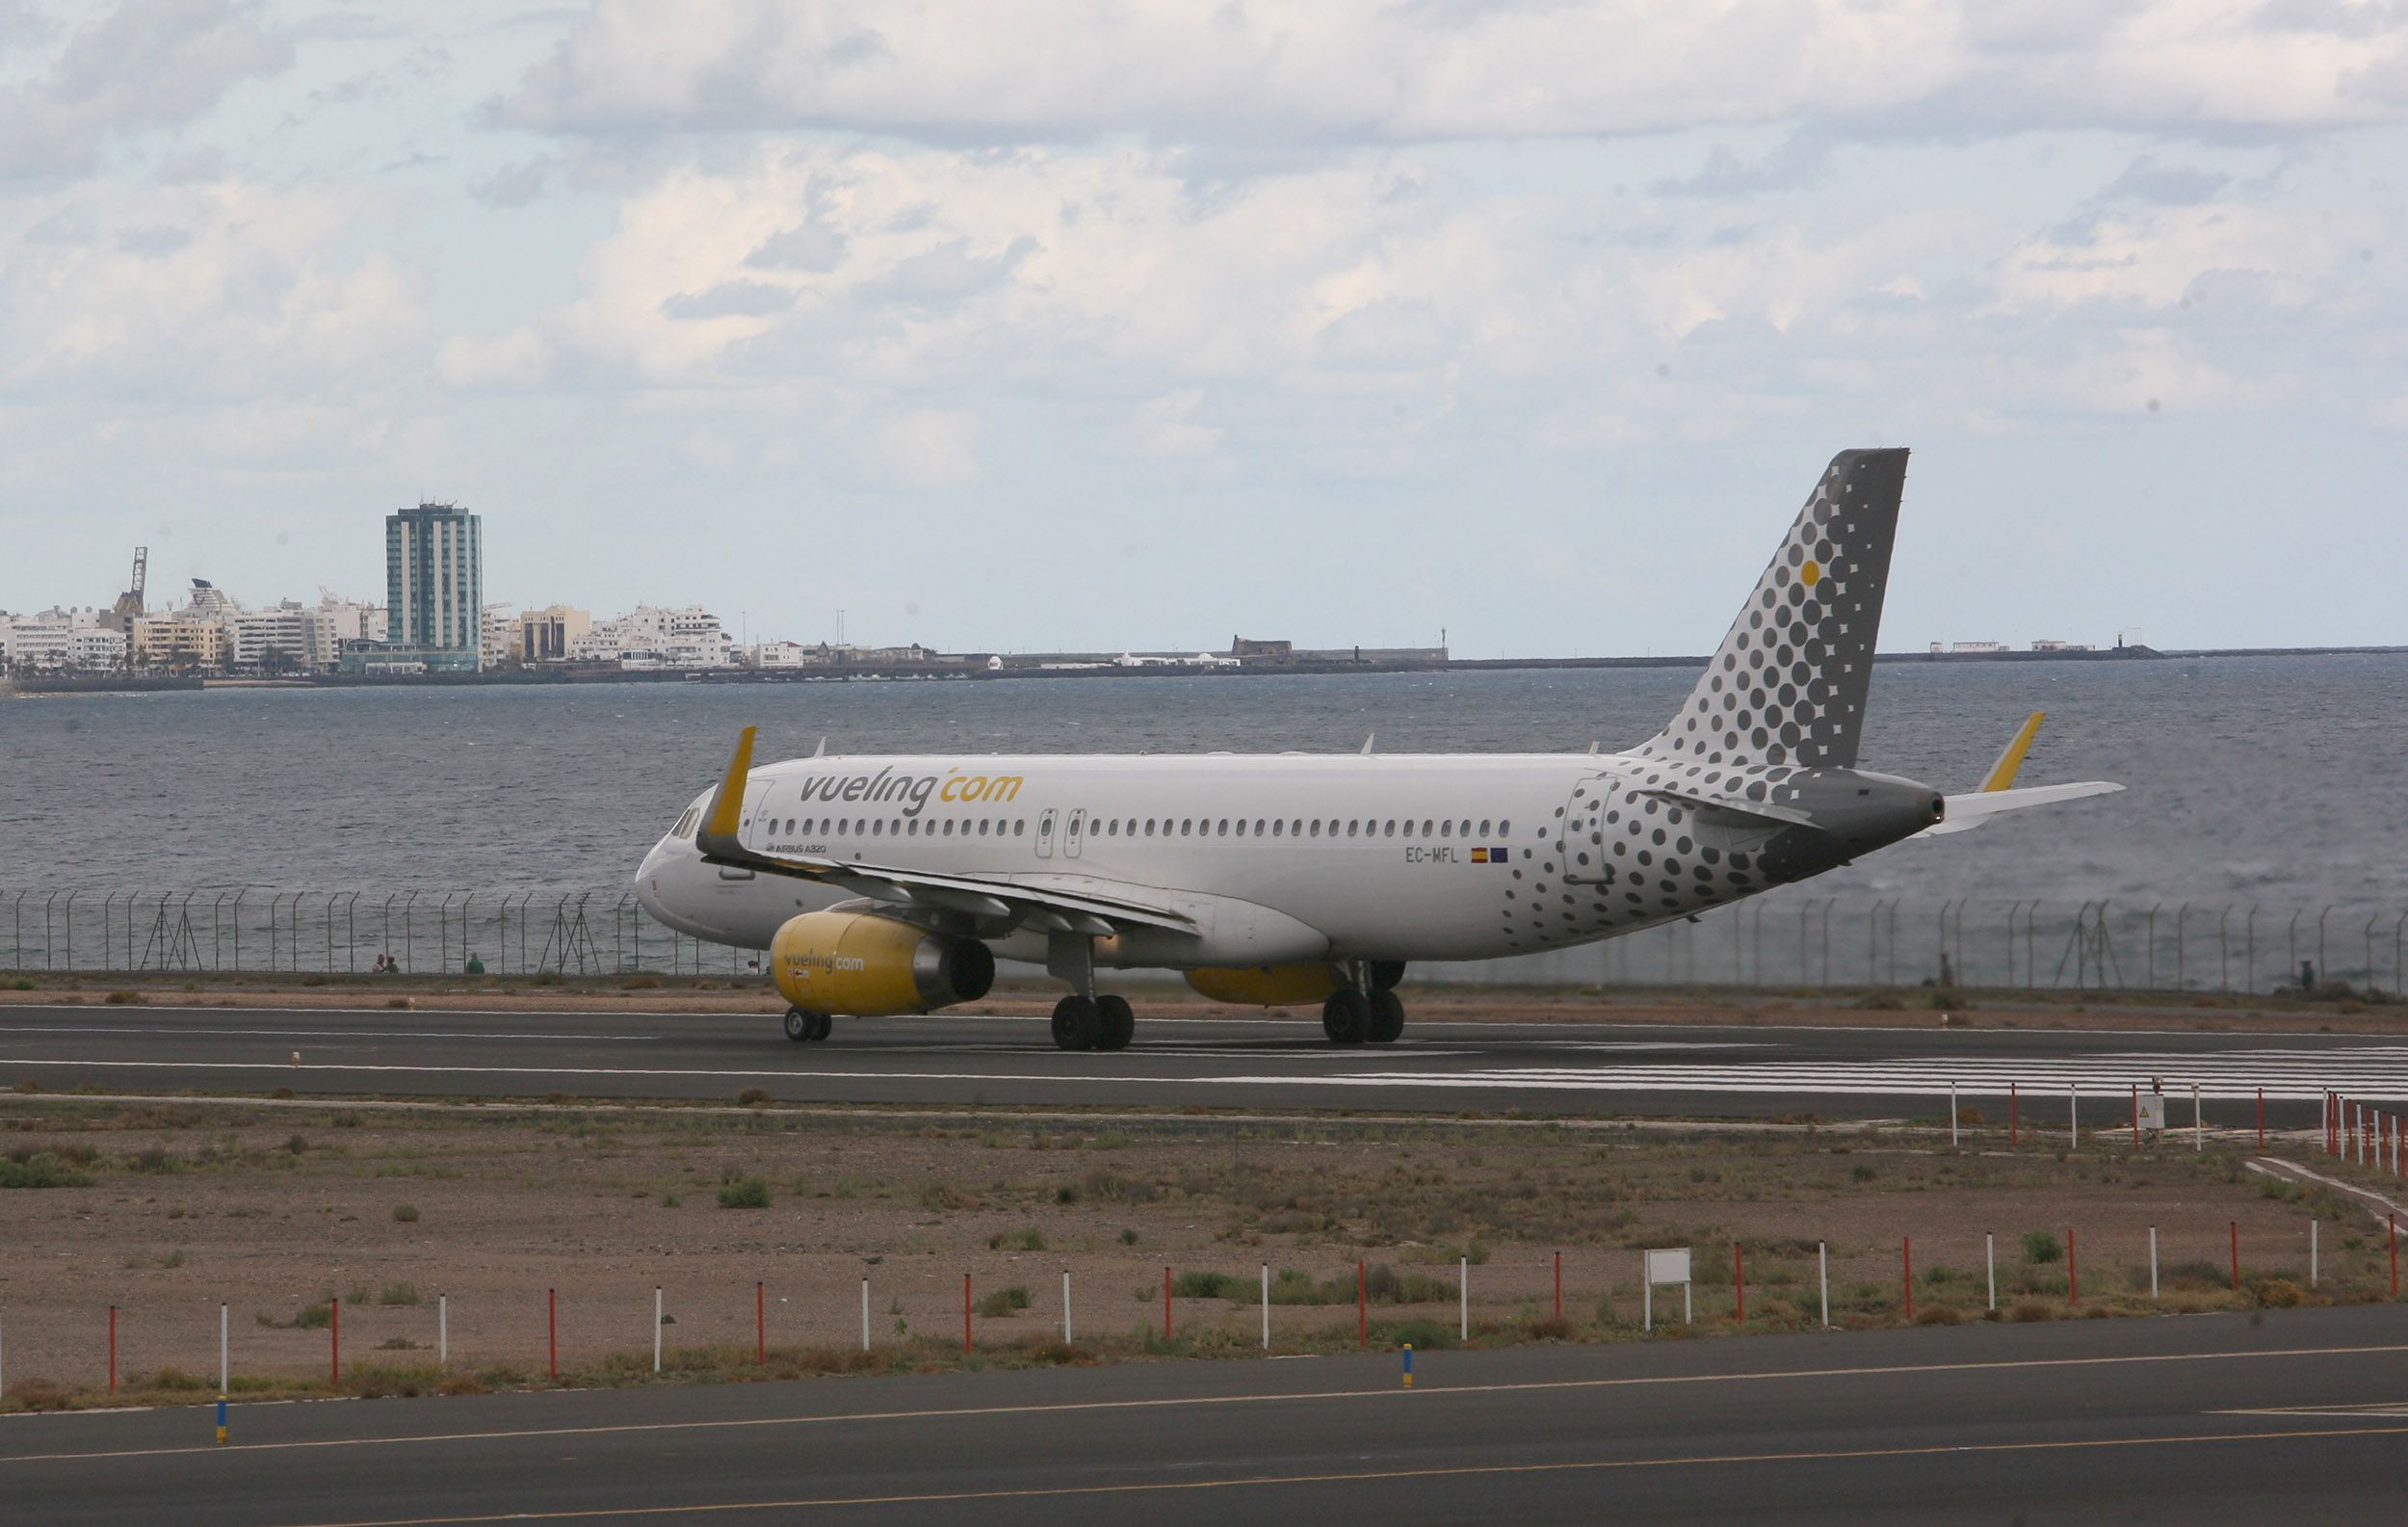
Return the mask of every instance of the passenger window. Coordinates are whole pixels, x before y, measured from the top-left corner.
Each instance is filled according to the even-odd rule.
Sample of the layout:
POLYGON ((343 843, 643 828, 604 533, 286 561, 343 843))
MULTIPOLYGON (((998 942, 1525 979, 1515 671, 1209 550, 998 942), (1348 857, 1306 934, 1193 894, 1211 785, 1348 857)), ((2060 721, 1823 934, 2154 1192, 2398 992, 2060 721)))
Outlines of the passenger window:
POLYGON ((1241 836, 1244 836, 1246 832, 1246 822, 1243 819, 1239 819, 1236 824, 1237 835, 1241 836))
POLYGON ((1220 819, 1218 823, 1218 835, 1226 836, 1229 832, 1230 827, 1230 819, 1220 819))
POLYGON ((1310 836, 1317 838, 1322 834, 1322 823, 1317 819, 1310 824, 1310 836))
POLYGON ((1274 836, 1283 836, 1285 832, 1285 821, 1276 821, 1272 824, 1274 836))
POLYGON ((1504 819, 1498 823, 1498 833, 1502 836, 1510 836, 1510 819, 1504 819))
POLYGON ((1409 838, 1414 835, 1414 824, 1408 818, 1403 825, 1403 836, 1409 838))
POLYGON ((1450 821, 1440 824, 1440 836, 1451 838, 1453 834, 1453 823, 1450 821))
POLYGON ((1461 824, 1461 834, 1466 837, 1472 836, 1473 823, 1467 818, 1461 824))
POLYGON ((876 836, 882 835, 884 823, 880 820, 872 822, 872 835, 876 836))
POLYGON ((1360 824, 1359 820, 1349 820, 1348 824, 1348 836, 1351 838, 1357 836, 1360 824))
POLYGON ((1387 819, 1384 835, 1392 837, 1397 836, 1398 824, 1395 819, 1387 819))
POLYGON ((1422 835, 1426 838, 1430 835, 1433 825, 1432 820, 1425 819, 1422 825, 1422 835))
POLYGON ((1026 826, 1026 819, 1015 819, 1013 826, 1013 836, 1019 836, 1024 834, 1026 826))
POLYGON ((1257 819, 1255 823, 1255 832, 1257 836, 1261 835, 1265 827, 1265 823, 1263 819, 1257 819))

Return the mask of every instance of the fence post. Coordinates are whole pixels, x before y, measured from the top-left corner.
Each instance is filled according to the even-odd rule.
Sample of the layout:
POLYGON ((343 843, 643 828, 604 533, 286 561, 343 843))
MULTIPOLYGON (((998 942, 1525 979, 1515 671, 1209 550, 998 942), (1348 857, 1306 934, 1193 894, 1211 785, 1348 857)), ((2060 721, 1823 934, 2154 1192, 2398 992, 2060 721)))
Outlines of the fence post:
POLYGON ((1829 1315, 1827 1243, 1819 1241, 1818 1247, 1819 1268, 1819 1281, 1820 1300, 1820 1318, 1822 1327, 1827 1330, 1830 1324, 1829 1315))
POLYGON ((656 1284, 654 1316, 652 1330, 652 1370, 657 1376, 662 1370, 663 1322, 664 1306, 663 1288, 656 1284))
POLYGON ((766 1313, 765 1281, 756 1280, 756 1367, 766 1367, 766 1313))
POLYGON ((1902 1238, 1902 1279, 1905 1319, 1911 1324, 1914 1318, 1912 1283, 1911 1236, 1902 1238))
POLYGON ((1956 1084, 1951 1079, 1949 1090, 1949 1122, 1951 1147, 1956 1148, 1959 1144, 1959 1112, 1956 1093, 1956 1084))
POLYGON ((329 1298, 330 1386, 339 1387, 340 1380, 339 1332, 340 1325, 340 1298, 329 1298))
POLYGON ((868 1277, 863 1275, 860 1285, 860 1317, 862 1349, 865 1354, 871 1351, 870 1305, 870 1284, 868 1277))
POLYGON ((2009 1113, 2010 1134, 2010 1150, 2016 1146, 2018 1135, 2018 1095, 2016 1083, 2010 1081, 2010 1102, 2009 1113))
POLYGON ((1168 1344, 1173 1338, 1172 1272, 1169 1266, 1165 1266, 1163 1278, 1164 1341, 1168 1344))
POLYGON ((1468 1341, 1468 1254, 1461 1258, 1459 1268, 1459 1339, 1468 1341))
POLYGON ((221 1302, 220 1356, 221 1359, 216 1416, 216 1442, 222 1446, 227 1439, 227 1413, 229 1383, 228 1367, 228 1327, 227 1304, 221 1302))
POLYGON ((2069 1083, 2069 1148, 2079 1148, 2078 1093, 2078 1084, 2069 1083))
POLYGON ((1261 1266, 1261 1321, 1263 1349, 1268 1352, 1270 1347, 1270 1276, 1267 1260, 1261 1266))
POLYGON ((550 1379, 557 1383, 558 1378, 557 1340, 557 1290, 547 1287, 547 1317, 548 1371, 550 1379))
POLYGON ((2136 1082, 2131 1085, 2132 1147, 2136 1151, 2140 1145, 2141 1133, 2139 1113, 2137 1099, 2137 1087, 2136 1082))
POLYGON ((965 1272, 963 1278, 963 1349, 965 1356, 971 1354, 973 1347, 972 1306, 972 1276, 965 1272))
POLYGON ((2312 1216, 2311 1223, 2310 1286, 2312 1290, 2317 1286, 2319 1267, 2319 1239, 2320 1222, 2312 1216))
POLYGON ((2201 1086, 2195 1080, 2191 1085, 2191 1092, 2194 1108, 2194 1151, 2204 1151, 2204 1125, 2201 1086))
POLYGON ((1562 1317, 1562 1254, 1559 1250, 1554 1252, 1553 1260, 1554 1270, 1554 1308, 1555 1318, 1559 1321, 1562 1317))
POLYGON ((2264 1090, 2262 1086, 2256 1089, 2257 1116, 2257 1147, 2262 1151, 2264 1147, 2264 1090))
POLYGON ((2150 1261, 2150 1293, 2153 1300, 2159 1297, 2159 1269, 2158 1227, 2152 1224, 2148 1233, 2150 1261))
POLYGON ((1995 1233, 1985 1230, 1985 1259, 1987 1285, 1987 1307, 1994 1312, 1997 1308, 1997 1297, 1995 1268, 1995 1233))
POLYGON ((438 1293, 438 1368, 448 1367, 448 1294, 438 1293))

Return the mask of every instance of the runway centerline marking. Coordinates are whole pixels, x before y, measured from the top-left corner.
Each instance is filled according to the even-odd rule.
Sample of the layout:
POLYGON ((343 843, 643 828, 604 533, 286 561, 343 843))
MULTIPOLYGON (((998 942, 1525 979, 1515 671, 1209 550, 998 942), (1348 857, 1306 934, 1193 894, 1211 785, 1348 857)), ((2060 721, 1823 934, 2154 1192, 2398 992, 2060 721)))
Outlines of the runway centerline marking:
POLYGON ((601 1520, 635 1516, 708 1514, 856 1506, 878 1506, 1164 1493, 1272 1487, 1617 1471, 1769 1463, 1792 1463, 2121 1449, 2408 1435, 2408 1425, 1910 1446, 1703 1455, 1518 1464, 1474 1464, 1249 1476, 1206 1480, 1172 1480, 877 1495, 808 1497, 754 1501, 496 1513, 327 1521, 307 1527, 466 1527, 470 1524, 509 1521, 601 1520))
POLYGON ((0 1465, 194 1456, 228 1457, 250 1453, 667 1433, 725 1431, 859 1423, 1047 1415, 1111 1410, 1142 1410, 1262 1404, 1412 1400, 1413 1396, 1468 1398, 1535 1392, 1993 1372, 2031 1371, 2193 1362, 2244 1361, 2302 1357, 2408 1354, 2408 1343, 2244 1352, 2206 1352, 1751 1371, 1728 1374, 1652 1375, 1596 1379, 1527 1381, 1418 1388, 1376 1388, 1060 1402, 687 1421, 636 1422, 371 1437, 334 1438, 0 1456, 0 1465))

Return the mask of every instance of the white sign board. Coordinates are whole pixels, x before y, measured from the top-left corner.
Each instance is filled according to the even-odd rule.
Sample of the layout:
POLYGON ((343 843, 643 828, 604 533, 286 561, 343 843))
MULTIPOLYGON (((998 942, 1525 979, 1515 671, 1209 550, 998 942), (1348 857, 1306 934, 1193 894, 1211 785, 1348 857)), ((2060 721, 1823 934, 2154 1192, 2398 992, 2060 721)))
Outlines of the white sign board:
POLYGON ((2166 1126, 2166 1097, 2160 1093, 2139 1093, 2137 1096, 2137 1122, 2143 1130, 2162 1132, 2166 1126))
POLYGON ((1660 1250, 1647 1250, 1644 1253, 1645 1281, 1650 1284, 1686 1283, 1690 1281, 1690 1250, 1686 1248, 1660 1250))

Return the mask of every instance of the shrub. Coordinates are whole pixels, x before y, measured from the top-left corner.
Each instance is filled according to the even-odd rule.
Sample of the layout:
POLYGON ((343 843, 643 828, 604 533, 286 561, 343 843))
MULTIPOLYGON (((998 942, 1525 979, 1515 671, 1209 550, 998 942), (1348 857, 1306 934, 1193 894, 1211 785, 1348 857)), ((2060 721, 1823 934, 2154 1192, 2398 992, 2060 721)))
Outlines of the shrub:
POLYGON ((330 1301, 322 1301, 304 1306, 297 1312, 290 1324, 291 1329, 305 1330, 319 1330, 327 1328, 331 1320, 331 1309, 330 1301))
POLYGON ((660 989, 663 984, 657 976, 647 973, 639 973, 629 977, 622 985, 622 989, 633 990, 649 990, 660 989))
POLYGON ((2296 1307, 2304 1302, 2305 1293, 2297 1283, 2289 1278, 2269 1277, 2258 1283, 2252 1292, 2254 1301, 2259 1307, 2275 1308, 2296 1307))
POLYGON ((2031 1323, 2051 1321, 2056 1317, 2056 1308, 2051 1302, 2035 1298, 2025 1298, 2015 1302, 2008 1310, 2008 1319, 2021 1323, 2031 1323))
POLYGON ((1196 1271, 1179 1274, 1174 1280, 1172 1290, 1175 1298, 1243 1300, 1259 1294, 1259 1286, 1239 1276, 1217 1272, 1196 1271))
POLYGON ((1032 1306, 1032 1295, 1025 1286, 1013 1285, 990 1293, 978 1301, 976 1307, 981 1316, 991 1318, 1004 1317, 1032 1306))
POLYGON ((738 1103, 743 1106, 755 1108, 766 1106, 772 1099, 767 1091, 758 1087, 748 1087, 740 1092, 737 1098, 738 1103))
POLYGON ((2063 1251, 2061 1243, 2051 1231, 2030 1231, 2024 1234, 2021 1239, 2024 1261, 2032 1264, 2050 1264, 2062 1260, 2063 1251))
POLYGON ((990 1250, 1006 1250, 1034 1252, 1047 1250, 1047 1240, 1043 1233, 1035 1227, 1028 1227, 1014 1232, 1000 1232, 990 1237, 988 1243, 990 1250))
POLYGON ((718 1193, 718 1201, 720 1207, 728 1209, 765 1209, 771 1204, 771 1190, 766 1180, 756 1174, 730 1178, 722 1182, 718 1193))
POLYGON ((137 1005, 144 1000, 142 993, 132 990, 121 989, 111 991, 103 999, 105 1005, 137 1005))
POLYGON ((377 1303, 388 1306, 415 1306, 421 1303, 419 1292, 412 1283, 405 1282, 393 1282, 385 1285, 378 1295, 377 1303))
POLYGON ((391 1212, 391 1218, 395 1223, 409 1224, 418 1223, 421 1211, 414 1204, 404 1203, 395 1206, 391 1212))
POLYGON ((1870 1182, 1877 1176, 1877 1169, 1868 1165, 1858 1165, 1851 1168, 1850 1175, 1852 1180, 1859 1183, 1870 1182))
POLYGON ((299 1156, 306 1153, 309 1148, 309 1144, 303 1135, 294 1134, 288 1138, 283 1148, 292 1155, 299 1156))
POLYGON ((1916 1324, 1923 1326, 1953 1326, 1961 1324, 1965 1318, 1964 1313, 1951 1305, 1928 1305, 1917 1313, 1916 1324))
POLYGON ((89 1186, 92 1178, 68 1170, 56 1154, 46 1151, 34 1154, 24 1161, 0 1160, 0 1189, 17 1188, 30 1189, 89 1186))

